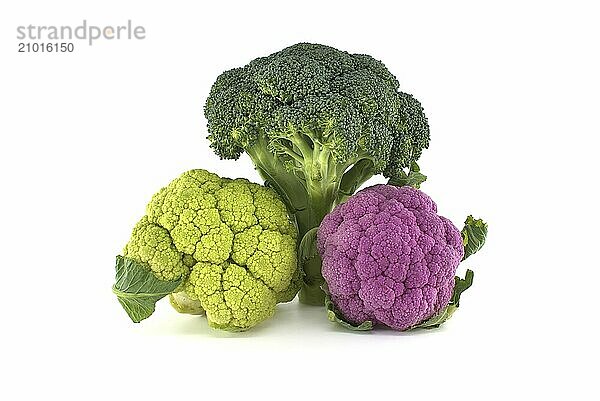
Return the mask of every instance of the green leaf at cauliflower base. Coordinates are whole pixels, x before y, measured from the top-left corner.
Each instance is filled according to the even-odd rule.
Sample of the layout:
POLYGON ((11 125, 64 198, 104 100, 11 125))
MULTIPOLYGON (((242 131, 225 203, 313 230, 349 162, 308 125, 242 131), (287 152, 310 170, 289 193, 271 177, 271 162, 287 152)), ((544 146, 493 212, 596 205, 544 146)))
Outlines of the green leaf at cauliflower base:
POLYGON ((116 281, 113 287, 113 293, 117 295, 118 300, 133 322, 137 323, 149 317, 154 312, 156 302, 172 292, 180 285, 182 280, 172 281, 164 281, 157 279, 146 266, 131 259, 117 255, 116 260, 116 281))
POLYGON ((420 328, 428 329, 437 328, 451 317, 458 308, 461 294, 472 285, 474 274, 472 270, 467 270, 464 279, 457 276, 455 278, 455 284, 452 296, 448 305, 438 313, 425 321, 412 327, 409 330, 420 328))
POLYGON ((332 322, 336 323, 349 330, 356 331, 368 331, 373 329, 373 323, 370 321, 365 321, 358 325, 355 325, 346 321, 342 316, 331 300, 326 285, 321 286, 325 292, 325 306, 327 311, 328 319, 332 322))
POLYGON ((464 260, 481 249, 485 242, 487 234, 488 228, 487 224, 482 219, 474 219, 472 215, 469 215, 466 220, 464 227, 461 232, 464 249, 464 255, 463 260, 464 260))
POLYGON ((298 254, 302 261, 306 261, 319 256, 316 245, 317 241, 317 235, 319 227, 314 227, 305 234, 301 240, 298 249, 298 254))

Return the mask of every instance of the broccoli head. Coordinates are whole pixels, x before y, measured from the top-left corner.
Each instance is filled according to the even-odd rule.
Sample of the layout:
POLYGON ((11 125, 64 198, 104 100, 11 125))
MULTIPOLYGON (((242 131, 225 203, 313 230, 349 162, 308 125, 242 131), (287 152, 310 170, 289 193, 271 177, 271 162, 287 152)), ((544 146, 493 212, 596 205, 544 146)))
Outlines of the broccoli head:
MULTIPOLYGON (((295 216, 301 240, 310 229, 318 226, 325 215, 354 192, 373 175, 381 173, 390 178, 401 176, 418 158, 429 143, 429 127, 421 105, 413 96, 399 91, 399 82, 381 62, 367 55, 352 54, 319 44, 299 43, 266 57, 257 58, 244 67, 226 71, 218 77, 211 90, 204 109, 212 148, 221 158, 236 159, 244 152, 248 154, 267 184, 277 190, 295 216)), ((304 286, 301 292, 301 302, 323 304, 323 294, 319 287, 322 282, 319 259, 304 264, 304 286)))
POLYGON ((203 170, 192 170, 183 174, 153 196, 146 210, 146 214, 136 225, 123 253, 131 271, 129 275, 139 282, 139 276, 145 277, 151 288, 140 291, 128 291, 121 288, 131 284, 117 274, 117 294, 122 304, 124 299, 135 299, 135 295, 151 294, 164 296, 170 293, 171 303, 178 311, 193 314, 206 313, 210 326, 222 329, 236 331, 250 328, 271 316, 277 303, 291 301, 299 290, 300 278, 296 253, 297 230, 284 204, 273 190, 243 179, 229 180, 203 170), (153 287, 169 286, 153 293, 153 287))

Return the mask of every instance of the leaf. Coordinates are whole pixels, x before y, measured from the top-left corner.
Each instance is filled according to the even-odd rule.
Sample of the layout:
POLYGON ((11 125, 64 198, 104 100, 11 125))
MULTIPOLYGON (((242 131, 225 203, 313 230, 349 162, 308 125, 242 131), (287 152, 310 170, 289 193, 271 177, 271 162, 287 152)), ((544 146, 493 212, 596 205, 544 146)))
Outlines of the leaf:
POLYGON ((315 257, 319 256, 316 245, 317 239, 318 227, 314 227, 307 232, 303 237, 299 245, 298 249, 298 253, 300 257, 303 262, 314 258, 315 257))
POLYGON ((465 280, 457 276, 455 278, 455 284, 452 297, 450 302, 457 307, 459 306, 460 297, 463 292, 470 288, 473 282, 474 274, 473 270, 467 269, 465 276, 465 280))
POLYGON ((117 255, 116 260, 116 281, 112 288, 113 293, 117 295, 118 300, 133 322, 138 323, 142 320, 147 318, 155 311, 155 303, 162 298, 174 291, 180 284, 182 280, 172 281, 166 281, 160 280, 154 276, 149 268, 131 259, 117 255))
POLYGON ((339 311, 335 306, 330 298, 328 290, 325 283, 322 287, 325 293, 325 305, 329 321, 336 323, 349 330, 356 331, 368 331, 373 329, 373 323, 370 321, 365 321, 358 325, 355 325, 345 320, 339 311))
POLYGON ((438 313, 425 321, 410 328, 409 330, 420 328, 428 329, 437 328, 451 317, 458 308, 461 294, 472 285, 474 274, 472 270, 467 270, 465 276, 465 280, 457 276, 455 278, 455 284, 452 296, 448 305, 438 313))
POLYGON ((472 215, 469 215, 465 221, 465 225, 461 232, 464 249, 464 254, 463 261, 475 253, 482 248, 485 243, 488 230, 487 224, 482 219, 474 219, 472 215))
POLYGON ((409 330, 418 329, 416 328, 431 329, 438 328, 442 324, 449 319, 452 315, 457 309, 454 305, 449 304, 441 311, 427 320, 409 329, 409 330))
POLYGON ((395 177, 390 178, 387 185, 392 185, 400 187, 405 186, 410 186, 414 188, 419 189, 421 184, 428 178, 420 172, 420 168, 416 162, 412 162, 409 170, 408 174, 403 171, 395 177))

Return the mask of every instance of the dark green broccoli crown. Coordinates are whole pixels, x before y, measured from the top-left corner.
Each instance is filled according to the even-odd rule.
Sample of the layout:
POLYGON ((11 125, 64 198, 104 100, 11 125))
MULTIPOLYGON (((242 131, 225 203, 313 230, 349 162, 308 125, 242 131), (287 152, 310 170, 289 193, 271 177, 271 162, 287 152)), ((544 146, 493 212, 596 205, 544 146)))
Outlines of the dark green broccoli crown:
POLYGON ((399 95, 401 106, 401 112, 400 123, 398 127, 400 134, 396 138, 392 146, 390 158, 384 171, 385 177, 395 177, 402 168, 409 167, 412 162, 418 160, 421 155, 423 149, 428 148, 430 136, 428 122, 421 105, 419 101, 409 94, 400 92, 399 95))
POLYGON ((271 149, 276 151, 278 144, 295 131, 305 135, 314 143, 327 146, 336 162, 343 163, 363 158, 371 158, 377 171, 393 176, 398 169, 409 166, 429 144, 429 128, 422 107, 413 97, 398 90, 400 84, 381 62, 367 55, 351 54, 324 45, 301 43, 284 49, 269 56, 256 59, 244 67, 226 71, 218 77, 212 88, 205 107, 205 114, 208 121, 209 139, 214 150, 221 158, 237 158, 263 134, 272 144, 271 149))

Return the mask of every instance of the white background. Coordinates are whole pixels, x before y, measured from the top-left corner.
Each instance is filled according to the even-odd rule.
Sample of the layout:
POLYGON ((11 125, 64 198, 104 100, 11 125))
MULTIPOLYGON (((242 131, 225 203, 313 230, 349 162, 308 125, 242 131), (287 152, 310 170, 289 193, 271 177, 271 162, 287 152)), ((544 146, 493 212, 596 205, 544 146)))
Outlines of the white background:
POLYGON ((384 398, 389 399, 540 399, 549 397, 583 399, 597 398, 598 353, 598 164, 599 108, 598 13, 590 2, 498 2, 497 7, 475 2, 328 2, 324 1, 262 2, 104 1, 93 3, 74 1, 2 2, 0 17, 1 251, 0 398, 5 399, 139 399, 206 399, 210 397, 274 399, 384 398), (440 212, 460 226, 469 212, 487 219, 490 229, 487 246, 459 269, 474 268, 475 284, 463 297, 460 310, 442 330, 403 334, 376 332, 361 335, 343 331, 327 321, 324 310, 292 304, 279 307, 275 318, 245 334, 229 334, 211 330, 202 318, 176 314, 164 300, 151 318, 136 326, 130 322, 111 292, 115 259, 152 194, 186 169, 203 167, 225 176, 258 179, 248 159, 221 162, 208 148, 202 105, 217 74, 300 41, 318 42, 381 59, 400 80, 402 89, 422 100, 432 128, 432 144, 419 163, 429 179, 422 188, 438 202, 440 212), (79 25, 84 18, 96 25, 120 25, 129 19, 147 29, 147 39, 140 41, 98 41, 91 47, 79 41, 73 54, 17 54, 17 25, 79 25))

